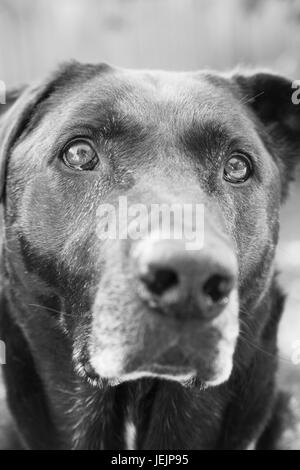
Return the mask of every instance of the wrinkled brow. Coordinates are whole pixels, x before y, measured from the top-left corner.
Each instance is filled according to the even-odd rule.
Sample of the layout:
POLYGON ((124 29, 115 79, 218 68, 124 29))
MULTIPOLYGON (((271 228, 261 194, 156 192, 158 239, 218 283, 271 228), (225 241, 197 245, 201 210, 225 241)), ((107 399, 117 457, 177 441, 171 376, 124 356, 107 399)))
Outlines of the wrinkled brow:
POLYGON ((205 122, 195 122, 180 134, 180 143, 186 151, 193 153, 205 152, 208 156, 211 152, 217 152, 222 154, 230 149, 235 150, 244 150, 249 152, 253 151, 257 153, 256 143, 246 135, 242 133, 242 129, 238 129, 234 126, 226 125, 217 121, 209 121, 205 122))
POLYGON ((77 137, 84 137, 89 138, 97 142, 101 141, 114 143, 114 142, 131 147, 131 146, 144 141, 149 135, 149 129, 137 121, 134 117, 111 110, 106 110, 98 107, 97 111, 85 108, 81 110, 77 110, 64 124, 58 127, 53 146, 52 151, 54 153, 69 141, 77 137))

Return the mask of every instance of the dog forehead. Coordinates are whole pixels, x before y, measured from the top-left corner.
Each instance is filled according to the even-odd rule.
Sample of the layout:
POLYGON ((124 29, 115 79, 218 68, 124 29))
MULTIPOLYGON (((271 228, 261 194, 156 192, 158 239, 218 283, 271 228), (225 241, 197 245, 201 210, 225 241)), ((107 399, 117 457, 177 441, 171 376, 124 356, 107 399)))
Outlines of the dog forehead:
POLYGON ((169 110, 178 110, 178 106, 187 108, 191 109, 201 105, 203 107, 209 104, 218 103, 225 106, 228 102, 229 93, 224 80, 223 87, 216 87, 209 75, 202 73, 175 72, 138 70, 116 69, 110 74, 100 74, 94 78, 82 88, 82 99, 103 99, 111 100, 111 103, 126 111, 132 109, 145 111, 146 107, 150 108, 153 107, 157 113, 160 104, 163 107, 167 105, 169 110))
POLYGON ((52 121, 57 127, 78 121, 97 125, 97 118, 101 124, 106 115, 117 120, 126 117, 128 123, 132 116, 132 123, 137 122, 145 126, 171 123, 175 130, 176 124, 183 125, 188 125, 193 122, 215 121, 224 122, 224 118, 229 126, 231 120, 235 121, 234 114, 240 119, 242 115, 238 101, 231 92, 226 80, 212 74, 188 72, 140 71, 122 69, 111 69, 104 73, 100 72, 92 77, 75 83, 65 82, 63 87, 56 91, 48 106, 47 113, 53 115, 52 121), (236 106, 237 113, 233 113, 236 106))

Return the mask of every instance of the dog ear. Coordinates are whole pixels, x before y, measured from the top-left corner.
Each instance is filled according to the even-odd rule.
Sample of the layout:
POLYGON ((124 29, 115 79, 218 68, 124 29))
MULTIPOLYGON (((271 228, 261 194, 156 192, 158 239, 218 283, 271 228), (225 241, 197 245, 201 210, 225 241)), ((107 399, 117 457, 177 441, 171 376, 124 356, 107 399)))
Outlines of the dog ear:
POLYGON ((2 202, 4 194, 6 175, 6 166, 10 151, 25 129, 32 114, 33 109, 36 105, 44 91, 43 87, 38 85, 34 86, 26 86, 6 93, 6 103, 0 105, 0 201, 2 202))
POLYGON ((267 148, 278 160, 283 167, 283 171, 288 178, 294 177, 295 166, 300 160, 300 82, 290 80, 284 77, 275 74, 263 72, 248 75, 244 74, 235 74, 232 79, 238 84, 241 103, 245 106, 252 115, 257 125, 257 129, 261 136, 267 148))

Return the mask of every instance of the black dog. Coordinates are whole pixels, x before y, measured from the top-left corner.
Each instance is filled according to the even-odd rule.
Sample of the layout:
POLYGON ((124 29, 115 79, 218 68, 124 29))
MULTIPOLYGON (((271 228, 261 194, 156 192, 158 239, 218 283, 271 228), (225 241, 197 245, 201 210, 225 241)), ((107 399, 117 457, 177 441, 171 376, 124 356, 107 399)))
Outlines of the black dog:
POLYGON ((7 105, 1 107, 1 175, 4 228, 2 265, 3 279, 0 338, 6 342, 8 363, 3 367, 9 404, 23 445, 28 448, 117 449, 236 449, 287 448, 285 422, 292 424, 286 399, 276 388, 276 336, 284 299, 276 283, 273 260, 278 236, 280 204, 284 199, 300 153, 300 108, 292 103, 292 89, 290 80, 268 73, 224 75, 204 72, 178 73, 121 70, 104 65, 82 65, 74 63, 65 66, 44 83, 22 89, 18 98, 9 95, 7 105), (204 208, 204 244, 201 249, 187 250, 185 239, 145 237, 141 239, 130 237, 101 237, 107 230, 107 221, 99 208, 108 203, 118 209, 121 197, 126 196, 128 204, 202 204, 204 208))

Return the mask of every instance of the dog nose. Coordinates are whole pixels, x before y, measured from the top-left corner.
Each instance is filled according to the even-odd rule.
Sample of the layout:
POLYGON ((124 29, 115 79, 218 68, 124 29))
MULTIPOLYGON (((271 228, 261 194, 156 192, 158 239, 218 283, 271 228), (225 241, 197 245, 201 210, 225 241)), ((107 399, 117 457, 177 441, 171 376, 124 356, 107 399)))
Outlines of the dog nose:
POLYGON ((176 240, 149 240, 141 242, 136 251, 138 281, 140 285, 139 292, 142 298, 148 302, 150 306, 155 308, 162 313, 183 319, 192 317, 206 319, 212 319, 222 312, 228 302, 230 295, 236 284, 237 278, 237 269, 236 260, 232 250, 223 243, 207 248, 191 251, 187 250, 183 242, 176 240))

